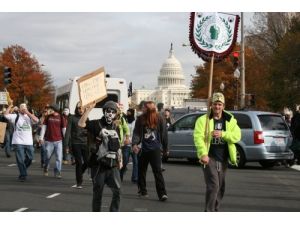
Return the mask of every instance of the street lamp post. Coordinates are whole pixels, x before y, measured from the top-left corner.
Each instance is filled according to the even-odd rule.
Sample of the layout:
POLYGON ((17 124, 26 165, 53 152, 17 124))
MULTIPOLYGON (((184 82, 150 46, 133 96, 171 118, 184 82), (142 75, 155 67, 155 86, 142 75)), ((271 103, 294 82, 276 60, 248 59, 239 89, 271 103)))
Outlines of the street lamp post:
POLYGON ((244 34, 244 14, 245 13, 241 12, 241 69, 241 102, 240 107, 243 108, 245 107, 245 57, 244 34))
POLYGON ((236 94, 235 101, 234 110, 238 110, 239 96, 239 81, 238 83, 240 76, 240 72, 238 68, 234 71, 233 77, 234 75, 235 81, 236 94))

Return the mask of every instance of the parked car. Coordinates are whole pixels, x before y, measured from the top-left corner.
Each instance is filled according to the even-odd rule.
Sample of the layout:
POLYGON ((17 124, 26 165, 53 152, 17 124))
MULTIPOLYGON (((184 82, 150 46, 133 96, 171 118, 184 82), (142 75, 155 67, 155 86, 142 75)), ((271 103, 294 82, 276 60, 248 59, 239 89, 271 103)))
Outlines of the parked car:
MULTIPOLYGON (((292 136, 286 123, 280 114, 268 112, 254 111, 231 111, 237 120, 238 124, 241 129, 242 135, 241 141, 236 144, 237 150, 237 155, 238 167, 241 168, 248 162, 258 162, 265 168, 274 166, 278 161, 289 160, 293 159, 293 153, 289 147, 292 142, 292 136)), ((178 119, 168 130, 169 144, 169 154, 168 158, 164 158, 164 162, 169 158, 186 158, 190 161, 197 161, 196 149, 194 145, 193 134, 195 123, 198 117, 204 115, 206 112, 199 112, 187 114, 178 119)))
POLYGON ((198 109, 182 108, 174 108, 176 109, 172 109, 171 113, 174 119, 176 120, 180 118, 184 115, 186 114, 198 112, 202 112, 198 109))

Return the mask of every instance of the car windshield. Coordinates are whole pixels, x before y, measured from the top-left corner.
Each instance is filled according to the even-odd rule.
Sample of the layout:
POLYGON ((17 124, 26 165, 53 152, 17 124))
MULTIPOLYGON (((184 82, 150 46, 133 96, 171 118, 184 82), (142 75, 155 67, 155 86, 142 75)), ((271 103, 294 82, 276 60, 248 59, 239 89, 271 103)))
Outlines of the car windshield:
POLYGON ((259 119, 263 130, 288 130, 288 127, 281 116, 279 115, 259 115, 258 117, 259 119))

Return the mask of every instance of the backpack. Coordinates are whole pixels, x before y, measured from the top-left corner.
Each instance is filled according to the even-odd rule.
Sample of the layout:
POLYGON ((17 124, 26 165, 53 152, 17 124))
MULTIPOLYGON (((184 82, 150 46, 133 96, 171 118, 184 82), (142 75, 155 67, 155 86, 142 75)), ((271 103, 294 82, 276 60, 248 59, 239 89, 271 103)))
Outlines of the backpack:
POLYGON ((107 168, 112 168, 117 166, 118 160, 118 152, 120 148, 119 136, 116 130, 115 129, 109 130, 102 128, 99 135, 101 137, 102 141, 98 149, 97 156, 97 160, 102 167, 107 168))

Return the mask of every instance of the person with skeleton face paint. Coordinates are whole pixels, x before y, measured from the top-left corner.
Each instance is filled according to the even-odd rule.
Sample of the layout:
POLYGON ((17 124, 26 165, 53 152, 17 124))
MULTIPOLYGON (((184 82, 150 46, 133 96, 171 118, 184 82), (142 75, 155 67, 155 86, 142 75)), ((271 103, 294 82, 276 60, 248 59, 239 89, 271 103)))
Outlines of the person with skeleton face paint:
POLYGON ((81 117, 78 123, 79 127, 86 127, 92 143, 89 143, 90 154, 89 165, 91 168, 91 174, 93 182, 93 190, 92 211, 97 212, 101 211, 102 197, 105 183, 112 191, 113 195, 109 211, 119 211, 120 203, 121 183, 119 169, 122 169, 122 153, 120 148, 120 144, 122 139, 120 125, 116 125, 117 113, 117 104, 112 101, 107 101, 103 107, 103 115, 101 119, 97 120, 87 120, 88 115, 95 106, 95 102, 86 107, 84 114, 81 117))
POLYGON ((111 108, 106 108, 108 109, 102 109, 104 110, 104 114, 105 118, 107 124, 112 124, 113 121, 116 116, 117 113, 115 109, 111 108))

